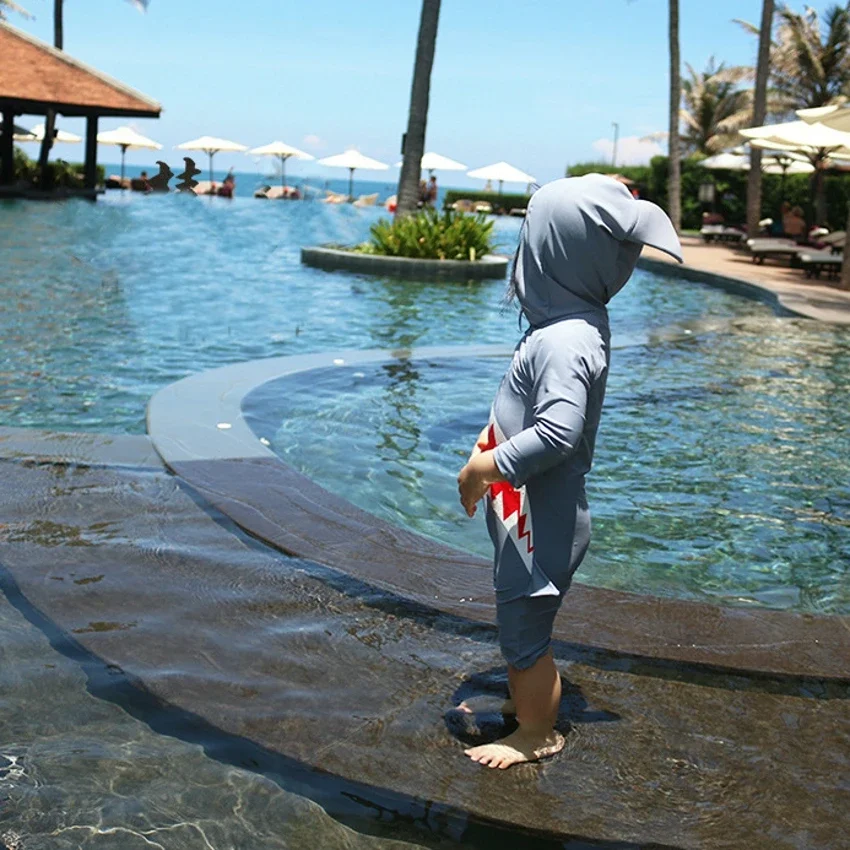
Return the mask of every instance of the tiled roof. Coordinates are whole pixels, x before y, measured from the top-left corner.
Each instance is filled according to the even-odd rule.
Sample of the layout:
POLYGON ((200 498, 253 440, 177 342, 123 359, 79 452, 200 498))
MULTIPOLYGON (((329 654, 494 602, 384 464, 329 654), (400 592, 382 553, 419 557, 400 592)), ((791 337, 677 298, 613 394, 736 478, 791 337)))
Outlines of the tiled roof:
POLYGON ((61 114, 77 114, 89 107, 106 114, 159 115, 162 106, 151 99, 22 31, 0 21, 0 107, 5 100, 54 105, 61 114), (62 110, 64 104, 70 111, 62 110))

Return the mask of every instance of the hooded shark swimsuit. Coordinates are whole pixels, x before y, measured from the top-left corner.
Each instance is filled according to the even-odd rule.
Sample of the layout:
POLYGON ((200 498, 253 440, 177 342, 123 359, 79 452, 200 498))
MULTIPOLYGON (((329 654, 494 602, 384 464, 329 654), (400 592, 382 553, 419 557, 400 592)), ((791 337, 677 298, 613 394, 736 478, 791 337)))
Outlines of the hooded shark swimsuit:
MULTIPOLYGON (((644 244, 653 245, 682 261, 680 244, 671 223, 659 206, 634 199, 622 183, 600 174, 554 181, 538 190, 530 200, 513 271, 513 286, 530 327, 519 343, 493 402, 485 449, 494 449, 494 462, 507 480, 491 486, 487 499, 487 526, 495 548, 494 583, 498 608, 524 598, 537 599, 551 615, 548 633, 558 604, 589 547, 590 517, 585 491, 585 475, 590 470, 608 374, 610 341, 606 303, 628 282, 644 244)), ((549 640, 536 637, 533 657, 515 646, 508 652, 505 645, 528 639, 507 635, 511 630, 500 613, 499 620, 503 651, 510 662, 526 668, 547 649, 549 640)), ((528 607, 523 615, 527 620, 533 606, 528 607)))

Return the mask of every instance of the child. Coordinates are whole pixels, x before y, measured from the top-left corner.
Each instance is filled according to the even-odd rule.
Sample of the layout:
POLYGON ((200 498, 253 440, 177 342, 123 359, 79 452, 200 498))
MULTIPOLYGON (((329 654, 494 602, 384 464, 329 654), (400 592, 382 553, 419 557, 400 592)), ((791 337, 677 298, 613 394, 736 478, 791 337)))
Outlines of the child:
POLYGON ((488 530, 495 548, 494 578, 500 646, 508 665, 509 686, 518 724, 517 731, 498 742, 465 750, 468 756, 483 765, 498 769, 552 755, 564 748, 564 738, 554 729, 562 690, 550 647, 554 617, 590 542, 590 520, 583 481, 590 467, 605 389, 609 360, 609 333, 606 303, 628 282, 644 244, 661 249, 682 262, 680 244, 672 224, 661 209, 648 201, 635 200, 623 184, 599 174, 557 180, 539 189, 529 202, 510 286, 531 326, 517 347, 494 400, 490 418, 458 480, 461 503, 471 518, 485 493, 488 530))

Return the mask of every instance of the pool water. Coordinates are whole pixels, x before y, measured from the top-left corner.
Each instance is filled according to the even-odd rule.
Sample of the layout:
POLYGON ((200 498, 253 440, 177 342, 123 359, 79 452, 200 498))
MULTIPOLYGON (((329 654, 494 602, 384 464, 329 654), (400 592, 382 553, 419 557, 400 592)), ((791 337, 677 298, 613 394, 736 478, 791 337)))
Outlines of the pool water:
MULTIPOLYGON (((778 319, 757 315, 727 319, 708 329, 621 347, 614 352, 606 404, 588 488, 594 527, 592 547, 578 577, 586 583, 631 591, 725 603, 833 613, 850 613, 850 433, 843 414, 850 402, 850 392, 841 377, 850 366, 850 347, 833 333, 808 323, 778 319)), ((273 449, 289 463, 332 491, 393 522, 489 558, 492 552, 481 513, 471 522, 458 505, 456 477, 488 415, 490 402, 508 361, 497 358, 398 360, 380 365, 323 369, 268 385, 248 403, 257 431, 270 436, 273 449)), ((642 277, 633 286, 649 300, 665 283, 642 277)), ((692 294, 711 303, 713 294, 697 287, 692 294)))
MULTIPOLYGON (((0 425, 142 435, 147 399, 162 386, 201 370, 254 358, 327 350, 514 343, 519 335, 516 312, 503 304, 504 282, 428 285, 321 272, 300 266, 302 245, 363 240, 381 211, 292 203, 111 194, 96 203, 0 203, 0 425)), ((590 490, 595 542, 580 577, 592 583, 670 595, 819 611, 849 610, 850 508, 847 413, 850 348, 841 330, 775 317, 766 306, 715 290, 639 272, 611 307, 615 357, 590 490)), ((349 788, 324 789, 327 777, 265 776, 247 761, 231 764, 220 753, 221 740, 187 740, 177 719, 145 716, 111 687, 96 689, 90 672, 23 603, 0 563, 0 848, 236 847, 380 847, 397 838, 430 847, 497 846, 490 837, 438 831, 429 805, 415 826, 349 798, 349 788), (344 828, 300 794, 319 801, 336 818, 367 836, 344 828)), ((257 552, 218 516, 211 519, 166 475, 123 471, 109 487, 90 471, 5 462, 4 481, 57 476, 22 518, 0 528, 0 541, 14 548, 45 546, 41 562, 64 571, 72 559, 46 530, 87 528, 92 539, 75 537, 75 558, 112 547, 108 580, 93 586, 115 600, 115 615, 87 630, 123 623, 126 610, 138 605, 126 626, 159 616, 131 580, 146 584, 144 569, 122 580, 122 567, 142 552, 157 561, 189 557, 227 571, 234 599, 244 576, 263 569, 299 591, 290 616, 266 628, 246 621, 245 638, 280 646, 283 663, 301 669, 304 635, 327 635, 334 654, 360 652, 366 661, 381 648, 402 667, 438 669, 455 682, 463 664, 497 663, 496 647, 473 637, 441 634, 411 616, 393 619, 277 553, 257 552), (104 512, 127 513, 103 524, 104 512)), ((362 368, 336 367, 266 389, 254 420, 283 458, 366 509, 470 551, 490 552, 482 522, 466 520, 456 503, 454 478, 485 418, 505 360, 495 359, 401 361, 362 368)), ((495 225, 499 249, 507 253, 514 247, 520 222, 506 218, 495 225)), ((192 675, 170 657, 148 674, 163 681, 192 675)), ((610 797, 611 777, 633 776, 612 767, 600 773, 600 800, 610 797)), ((203 595, 177 597, 174 608, 193 610, 203 595)), ((628 694, 640 678, 626 672, 616 690, 628 694)), ((13 508, 22 499, 12 485, 0 491, 13 508)), ((334 687, 346 694, 353 685, 341 672, 334 687)), ((654 737, 651 718, 635 738, 654 737)))
MULTIPOLYGON (((205 369, 256 358, 343 348, 381 348, 472 343, 512 345, 518 335, 516 311, 504 306, 504 281, 432 285, 325 272, 300 265, 300 247, 327 242, 351 243, 363 240, 383 211, 309 203, 266 203, 245 197, 227 199, 109 193, 95 204, 76 202, 46 205, 0 201, 0 425, 114 433, 144 433, 145 405, 154 392, 173 381, 205 369)), ((771 315, 767 307, 685 283, 660 284, 649 295, 643 287, 631 285, 614 301, 615 338, 643 338, 678 325, 734 316, 771 315)), ((505 217, 496 221, 496 239, 501 252, 513 251, 521 222, 505 217)))

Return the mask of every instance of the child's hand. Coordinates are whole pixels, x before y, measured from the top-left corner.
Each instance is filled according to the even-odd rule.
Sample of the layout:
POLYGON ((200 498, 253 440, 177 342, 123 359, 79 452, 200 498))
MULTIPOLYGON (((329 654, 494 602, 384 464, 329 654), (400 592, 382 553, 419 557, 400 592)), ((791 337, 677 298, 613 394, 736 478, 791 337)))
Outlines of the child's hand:
POLYGON ((469 517, 473 517, 476 512, 478 502, 486 493, 490 485, 498 481, 505 480, 495 463, 492 450, 484 451, 478 449, 458 475, 458 488, 461 503, 469 517))

